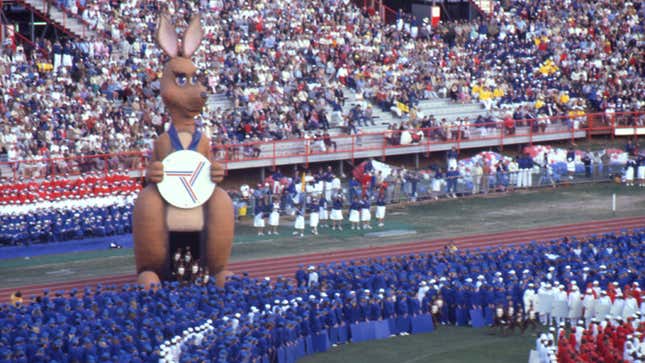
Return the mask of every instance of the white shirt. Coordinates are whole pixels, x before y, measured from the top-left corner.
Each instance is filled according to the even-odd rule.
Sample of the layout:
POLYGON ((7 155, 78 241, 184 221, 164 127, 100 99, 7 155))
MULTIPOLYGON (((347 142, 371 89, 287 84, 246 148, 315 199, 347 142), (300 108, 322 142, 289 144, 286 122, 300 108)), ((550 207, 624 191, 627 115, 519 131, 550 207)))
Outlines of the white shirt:
POLYGON ((318 283, 318 273, 315 271, 313 271, 309 273, 308 278, 308 287, 316 286, 318 283))

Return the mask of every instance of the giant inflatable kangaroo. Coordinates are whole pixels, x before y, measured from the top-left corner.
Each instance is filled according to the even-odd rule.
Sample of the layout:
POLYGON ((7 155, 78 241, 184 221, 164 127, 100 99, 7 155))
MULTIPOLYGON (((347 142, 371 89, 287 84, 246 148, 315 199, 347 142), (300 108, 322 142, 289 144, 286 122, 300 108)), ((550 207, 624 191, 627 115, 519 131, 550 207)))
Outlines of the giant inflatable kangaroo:
POLYGON ((185 148, 198 152, 211 161, 210 179, 215 183, 221 182, 225 171, 220 164, 213 162, 209 138, 201 133, 196 127, 194 118, 200 113, 205 104, 207 97, 206 89, 198 82, 197 68, 190 59, 198 48, 203 36, 199 16, 193 16, 185 32, 180 50, 174 26, 166 16, 162 15, 159 21, 156 36, 158 44, 170 59, 165 63, 160 84, 160 92, 167 111, 171 118, 171 127, 155 141, 150 163, 146 171, 146 176, 149 183, 141 192, 135 204, 133 216, 133 234, 138 283, 148 287, 170 278, 170 254, 169 231, 200 230, 202 262, 216 278, 217 285, 222 286, 230 272, 225 271, 231 251, 234 231, 234 215, 232 203, 227 193, 217 186, 210 197, 202 206, 189 210, 178 209, 170 205, 162 198, 156 185, 164 179, 164 168, 162 161, 171 153, 185 148))

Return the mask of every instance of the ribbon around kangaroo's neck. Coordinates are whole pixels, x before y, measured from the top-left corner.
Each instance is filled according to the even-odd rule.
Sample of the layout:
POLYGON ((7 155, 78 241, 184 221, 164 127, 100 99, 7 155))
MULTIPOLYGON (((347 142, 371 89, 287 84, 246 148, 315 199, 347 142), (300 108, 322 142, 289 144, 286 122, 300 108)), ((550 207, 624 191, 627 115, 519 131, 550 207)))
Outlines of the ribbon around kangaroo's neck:
MULTIPOLYGON (((171 143, 173 147, 176 151, 185 150, 180 140, 176 129, 172 123, 169 129, 168 133, 171 143)), ((197 146, 201 138, 201 131, 196 128, 194 133, 192 134, 192 138, 190 143, 187 148, 189 150, 196 151, 197 146)))

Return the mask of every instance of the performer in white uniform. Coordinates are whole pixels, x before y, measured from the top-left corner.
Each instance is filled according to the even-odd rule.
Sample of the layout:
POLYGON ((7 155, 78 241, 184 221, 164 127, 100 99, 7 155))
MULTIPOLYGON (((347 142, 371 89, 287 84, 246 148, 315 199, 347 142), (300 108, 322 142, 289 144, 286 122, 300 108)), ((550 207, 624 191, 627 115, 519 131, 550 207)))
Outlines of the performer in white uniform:
POLYGON ((621 292, 618 292, 612 305, 610 309, 610 313, 614 318, 619 317, 623 317, 624 298, 621 292))
POLYGON ((611 305, 611 301, 605 290, 600 292, 600 298, 596 299, 594 310, 595 315, 596 319, 600 320, 604 320, 606 316, 610 313, 611 305))
POLYGON ((378 227, 383 227, 384 225, 384 220, 386 213, 386 204, 385 200, 384 193, 380 193, 378 198, 376 202, 377 208, 376 206, 376 211, 375 216, 378 222, 378 227))
POLYGON ((366 196, 362 199, 361 206, 361 211, 360 211, 362 226, 363 229, 372 229, 371 224, 371 214, 369 198, 366 196))
POLYGON ((313 236, 314 235, 318 235, 319 213, 319 203, 317 198, 316 194, 312 199, 310 207, 311 208, 309 218, 310 227, 311 227, 313 236))
POLYGON ((553 290, 550 283, 542 283, 540 288, 538 289, 537 298, 537 304, 536 309, 539 315, 540 321, 542 325, 548 325, 552 319, 551 313, 553 302, 553 290))
MULTIPOLYGON (((327 199, 323 196, 322 196, 319 201, 319 214, 320 226, 323 228, 329 227, 328 223, 329 217, 329 213, 328 208, 329 204, 327 199)), ((325 183, 328 184, 330 183, 325 183)))
POLYGON ((268 235, 272 233, 276 235, 279 235, 278 229, 280 222, 280 215, 279 211, 280 207, 280 202, 275 197, 272 207, 272 212, 270 213, 269 220, 269 225, 272 229, 268 231, 268 235))
POLYGON ((537 301, 537 295, 535 292, 533 283, 529 283, 527 288, 524 292, 523 297, 524 313, 528 315, 529 308, 532 307, 534 311, 535 309, 536 311, 537 301))
POLYGON ((354 199, 351 204, 350 206, 349 213, 349 220, 351 224, 351 229, 360 229, 359 222, 360 224, 360 214, 361 204, 357 197, 354 197, 354 199))
POLYGON ((567 295, 564 290, 564 286, 560 285, 559 289, 554 293, 554 296, 552 310, 552 316, 558 323, 563 322, 568 318, 568 312, 569 308, 567 299, 567 295))
POLYGON ((299 235, 300 237, 304 237, 305 221, 304 214, 300 207, 299 206, 296 210, 296 218, 294 224, 294 230, 293 235, 299 235))
POLYGON ((254 220, 254 226, 257 230, 258 237, 264 235, 265 219, 265 202, 264 197, 260 197, 255 201, 254 220))
POLYGON ((634 315, 638 310, 638 302, 635 296, 638 293, 634 291, 634 292, 629 293, 624 301, 623 310, 623 316, 626 320, 629 317, 634 315))
POLYGON ((585 321, 586 327, 590 327, 591 320, 594 316, 595 298, 593 294, 593 290, 591 288, 587 288, 586 292, 583 298, 582 304, 583 308, 583 317, 585 321))
POLYGON ((574 285, 571 292, 569 293, 568 298, 569 312, 568 317, 572 323, 581 319, 582 315, 582 297, 577 286, 574 285))
POLYGON ((332 203, 332 208, 330 218, 332 221, 332 230, 336 230, 337 227, 341 232, 342 230, 343 217, 342 210, 343 200, 342 195, 338 194, 334 199, 332 203))

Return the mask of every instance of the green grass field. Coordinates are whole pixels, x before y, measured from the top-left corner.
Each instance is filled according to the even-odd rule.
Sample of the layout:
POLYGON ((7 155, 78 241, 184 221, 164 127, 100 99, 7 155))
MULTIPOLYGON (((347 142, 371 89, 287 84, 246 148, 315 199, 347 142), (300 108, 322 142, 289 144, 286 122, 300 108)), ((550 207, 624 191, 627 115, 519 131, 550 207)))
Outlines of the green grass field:
MULTIPOLYGON (((645 189, 629 188, 611 183, 582 185, 502 194, 493 194, 486 197, 465 198, 427 202, 406 206, 389 206, 385 227, 377 230, 406 232, 386 238, 372 238, 364 230, 354 231, 347 228, 342 232, 322 228, 319 236, 306 235, 303 239, 291 237, 292 222, 284 218, 279 236, 257 236, 248 217, 236 226, 235 242, 231 259, 237 261, 261 258, 390 244, 447 237, 453 237, 518 229, 533 228, 612 218, 645 215, 645 189), (612 192, 617 194, 617 210, 614 214, 610 208, 612 192)), ((134 273, 133 249, 106 250, 34 257, 29 259, 10 259, 0 261, 0 286, 9 287, 40 283, 74 280, 109 275, 134 273)))
POLYGON ((310 356, 298 361, 302 363, 413 363, 431 362, 436 363, 508 363, 527 362, 530 349, 535 346, 535 336, 527 334, 523 335, 518 334, 506 336, 493 335, 488 328, 478 329, 463 327, 440 327, 432 333, 399 337, 394 337, 384 340, 344 345, 333 348, 328 352, 310 356))

